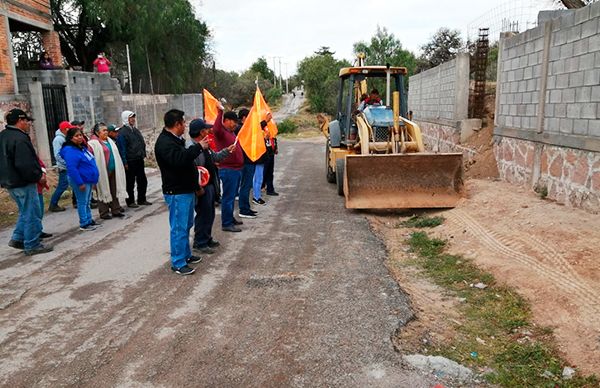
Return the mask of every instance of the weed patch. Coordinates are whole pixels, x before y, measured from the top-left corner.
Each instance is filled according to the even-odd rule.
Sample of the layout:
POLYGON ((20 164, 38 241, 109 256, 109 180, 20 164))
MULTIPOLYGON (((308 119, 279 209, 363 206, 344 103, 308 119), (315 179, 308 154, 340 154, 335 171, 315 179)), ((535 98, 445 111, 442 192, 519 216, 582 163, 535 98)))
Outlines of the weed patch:
POLYGON ((492 275, 478 268, 472 261, 461 256, 445 253, 446 241, 429 237, 425 232, 413 232, 408 241, 411 249, 418 257, 412 262, 424 269, 425 273, 439 286, 443 287, 462 301, 460 312, 463 318, 462 322, 455 327, 457 334, 449 343, 439 344, 435 347, 438 354, 470 366, 492 371, 484 377, 491 383, 507 387, 523 386, 548 387, 588 387, 597 386, 600 382, 596 376, 584 376, 576 375, 570 380, 562 380, 562 368, 566 366, 554 344, 551 329, 537 326, 531 323, 531 313, 528 303, 519 295, 507 287, 498 284, 492 275))
POLYGON ((432 228, 441 225, 445 221, 444 217, 438 216, 431 217, 425 216, 415 215, 409 219, 400 223, 400 226, 415 228, 432 228))

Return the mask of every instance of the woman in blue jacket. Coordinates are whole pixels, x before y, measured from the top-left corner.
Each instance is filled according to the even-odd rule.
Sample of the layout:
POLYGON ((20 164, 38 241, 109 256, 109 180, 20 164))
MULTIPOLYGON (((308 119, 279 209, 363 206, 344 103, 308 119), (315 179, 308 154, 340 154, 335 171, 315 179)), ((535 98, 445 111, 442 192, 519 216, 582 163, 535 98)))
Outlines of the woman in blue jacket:
POLYGON ((60 153, 61 157, 65 160, 69 182, 77 199, 80 226, 80 230, 85 231, 90 231, 95 230, 98 224, 93 220, 90 205, 93 186, 98 182, 99 176, 99 172, 94 157, 84 145, 84 139, 82 131, 78 128, 70 128, 66 135, 66 140, 61 149, 60 153))

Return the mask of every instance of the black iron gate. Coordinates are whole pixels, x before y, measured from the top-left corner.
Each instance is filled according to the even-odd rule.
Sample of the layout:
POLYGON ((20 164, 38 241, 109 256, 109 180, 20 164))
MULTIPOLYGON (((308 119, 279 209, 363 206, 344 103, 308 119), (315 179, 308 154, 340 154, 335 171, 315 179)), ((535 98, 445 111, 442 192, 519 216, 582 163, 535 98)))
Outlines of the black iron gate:
POLYGON ((55 164, 54 149, 53 151, 52 142, 55 136, 55 133, 58 128, 61 121, 68 120, 68 114, 66 97, 65 86, 61 85, 43 85, 42 88, 45 114, 47 129, 52 161, 52 164, 55 164))

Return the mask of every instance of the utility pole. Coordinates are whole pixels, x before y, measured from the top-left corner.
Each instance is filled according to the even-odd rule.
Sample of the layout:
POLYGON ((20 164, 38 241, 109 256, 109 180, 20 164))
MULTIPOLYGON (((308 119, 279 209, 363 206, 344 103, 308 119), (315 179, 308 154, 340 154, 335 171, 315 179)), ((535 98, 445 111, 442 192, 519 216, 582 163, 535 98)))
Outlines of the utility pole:
POLYGON ((288 72, 288 63, 284 63, 286 69, 285 73, 286 79, 285 85, 286 83, 286 94, 289 94, 289 88, 288 79, 289 81, 288 72))
POLYGON ((276 86, 276 64, 275 59, 278 57, 273 56, 269 58, 272 58, 273 62, 273 72, 274 76, 273 81, 273 85, 276 86))
POLYGON ((282 89, 282 79, 281 58, 283 57, 278 57, 279 59, 279 88, 282 89))

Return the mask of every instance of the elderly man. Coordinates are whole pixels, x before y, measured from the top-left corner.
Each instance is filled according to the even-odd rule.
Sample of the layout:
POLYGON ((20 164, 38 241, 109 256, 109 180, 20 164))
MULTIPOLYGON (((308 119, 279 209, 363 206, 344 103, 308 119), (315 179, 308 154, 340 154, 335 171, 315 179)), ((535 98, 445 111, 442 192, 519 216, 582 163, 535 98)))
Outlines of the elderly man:
POLYGON ((19 109, 12 109, 6 116, 6 129, 0 133, 0 186, 7 189, 10 195, 17 205, 19 213, 18 219, 10 241, 8 245, 17 249, 24 249, 26 255, 34 255, 49 252, 54 249, 50 246, 45 246, 39 241, 42 233, 42 228, 40 203, 37 191, 37 184, 47 184, 35 150, 28 134, 33 120, 23 111, 19 109))
POLYGON ((174 109, 167 112, 164 117, 164 123, 165 127, 157 139, 155 146, 155 155, 161 174, 163 195, 169 211, 171 259, 171 268, 173 272, 182 275, 192 275, 195 270, 188 265, 198 263, 203 259, 191 254, 189 235, 190 230, 194 223, 194 207, 197 195, 203 195, 202 189, 199 184, 198 173, 194 160, 208 147, 207 141, 203 140, 186 148, 183 136, 185 129, 184 111, 174 109))
POLYGON ((135 127, 136 121, 136 114, 131 111, 124 111, 121 116, 123 125, 119 130, 118 145, 126 172, 126 184, 128 197, 126 200, 127 205, 132 208, 136 208, 140 205, 151 205, 152 203, 146 200, 147 183, 148 183, 144 168, 144 160, 146 156, 146 146, 144 138, 139 129, 135 127), (134 189, 137 182, 137 205, 135 200, 134 189))

